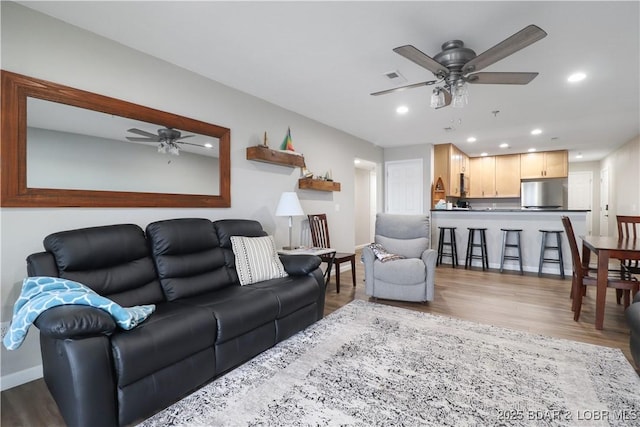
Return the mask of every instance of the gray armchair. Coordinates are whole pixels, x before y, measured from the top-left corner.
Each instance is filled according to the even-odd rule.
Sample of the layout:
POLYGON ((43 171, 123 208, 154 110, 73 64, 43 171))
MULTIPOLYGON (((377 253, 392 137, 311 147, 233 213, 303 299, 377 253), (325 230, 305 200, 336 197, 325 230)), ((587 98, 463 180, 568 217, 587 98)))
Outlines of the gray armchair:
POLYGON ((434 297, 434 285, 437 251, 430 249, 430 233, 429 218, 425 215, 398 215, 381 213, 376 216, 375 235, 375 242, 381 245, 389 252, 403 256, 405 258, 382 262, 378 260, 372 249, 368 246, 363 248, 362 257, 365 268, 365 294, 377 298, 407 301, 431 301, 434 297))

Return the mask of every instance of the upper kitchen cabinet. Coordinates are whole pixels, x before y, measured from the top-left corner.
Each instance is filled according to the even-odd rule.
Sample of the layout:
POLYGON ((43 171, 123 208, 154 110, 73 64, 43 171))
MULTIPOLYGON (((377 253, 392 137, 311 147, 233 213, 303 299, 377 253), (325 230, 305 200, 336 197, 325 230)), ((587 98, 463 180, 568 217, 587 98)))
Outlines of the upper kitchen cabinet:
POLYGON ((469 162, 470 188, 466 196, 470 198, 496 197, 496 157, 490 156, 480 157, 471 158, 469 162))
POLYGON ((554 151, 534 153, 520 154, 521 179, 540 178, 563 178, 568 176, 568 152, 565 150, 554 151))
POLYGON ((434 181, 441 177, 445 188, 447 196, 456 197, 460 197, 460 174, 463 173, 467 174, 469 169, 469 157, 453 144, 440 144, 434 146, 434 181))
POLYGON ((496 197, 520 197, 521 162, 520 159, 520 155, 515 154, 513 155, 501 155, 495 157, 495 181, 496 197))

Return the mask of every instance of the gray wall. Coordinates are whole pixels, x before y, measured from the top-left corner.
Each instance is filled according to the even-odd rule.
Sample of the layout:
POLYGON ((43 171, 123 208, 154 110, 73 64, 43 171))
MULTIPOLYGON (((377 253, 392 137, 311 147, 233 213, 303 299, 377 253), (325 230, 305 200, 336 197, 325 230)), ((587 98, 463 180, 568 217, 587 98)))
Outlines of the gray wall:
MULTIPOLYGON (((1 29, 2 69, 101 94, 230 128, 231 132, 231 181, 232 207, 227 209, 141 209, 69 208, 2 208, 1 213, 0 243, 1 259, 0 317, 3 322, 10 320, 12 307, 26 273, 25 259, 28 254, 42 250, 42 239, 50 233, 61 230, 118 223, 135 223, 143 227, 152 221, 175 217, 248 218, 259 220, 280 246, 288 240, 287 219, 273 215, 281 192, 297 190, 304 210, 309 213, 327 212, 331 226, 332 244, 339 250, 352 252, 355 246, 354 225, 354 157, 382 164, 384 152, 373 144, 165 62, 13 3, 1 2, 1 29), (295 149, 304 154, 308 168, 317 174, 331 169, 334 180, 341 182, 342 191, 328 193, 297 189, 299 169, 247 161, 245 157, 246 147, 261 143, 263 132, 268 131, 272 147, 280 143, 290 125, 295 149)), ((2 387, 6 388, 41 376, 41 363, 37 329, 32 328, 23 346, 15 351, 1 350, 2 387)), ((295 218, 294 233, 298 232, 303 218, 295 218)))

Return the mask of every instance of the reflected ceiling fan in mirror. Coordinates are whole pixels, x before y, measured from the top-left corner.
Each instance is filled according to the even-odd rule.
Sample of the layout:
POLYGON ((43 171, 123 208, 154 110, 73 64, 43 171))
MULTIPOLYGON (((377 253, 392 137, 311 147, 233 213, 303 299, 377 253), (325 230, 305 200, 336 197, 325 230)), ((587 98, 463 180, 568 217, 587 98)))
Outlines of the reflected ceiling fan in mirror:
POLYGON ((433 80, 399 87, 372 93, 371 95, 377 96, 407 89, 443 83, 433 90, 431 98, 431 107, 438 109, 453 104, 454 107, 461 107, 467 103, 468 95, 466 83, 475 84, 501 84, 524 85, 532 81, 538 74, 537 72, 477 72, 526 47, 545 37, 547 33, 536 25, 530 25, 477 56, 473 50, 466 48, 461 40, 452 40, 445 42, 442 46, 442 51, 432 58, 411 45, 396 47, 393 51, 432 72, 438 80, 433 80))
POLYGON ((145 138, 127 136, 126 139, 132 142, 143 142, 158 143, 158 152, 163 154, 167 153, 178 156, 181 148, 179 144, 184 144, 193 146, 211 148, 206 145, 195 144, 183 141, 181 140, 195 136, 193 135, 188 135, 182 136, 181 132, 172 128, 162 128, 157 130, 157 134, 134 128, 132 128, 127 131, 144 137, 145 138))

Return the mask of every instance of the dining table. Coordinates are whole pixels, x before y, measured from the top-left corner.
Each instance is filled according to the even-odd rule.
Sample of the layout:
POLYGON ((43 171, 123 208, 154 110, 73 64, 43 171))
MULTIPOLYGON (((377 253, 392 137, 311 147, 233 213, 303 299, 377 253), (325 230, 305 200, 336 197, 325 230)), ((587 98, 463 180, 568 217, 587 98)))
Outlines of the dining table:
POLYGON ((596 309, 595 326, 597 330, 603 330, 604 314, 607 288, 609 264, 609 260, 613 258, 623 260, 640 260, 640 239, 628 238, 621 239, 617 237, 603 236, 593 236, 580 236, 583 242, 582 261, 583 266, 588 267, 592 252, 598 257, 597 272, 596 309))

